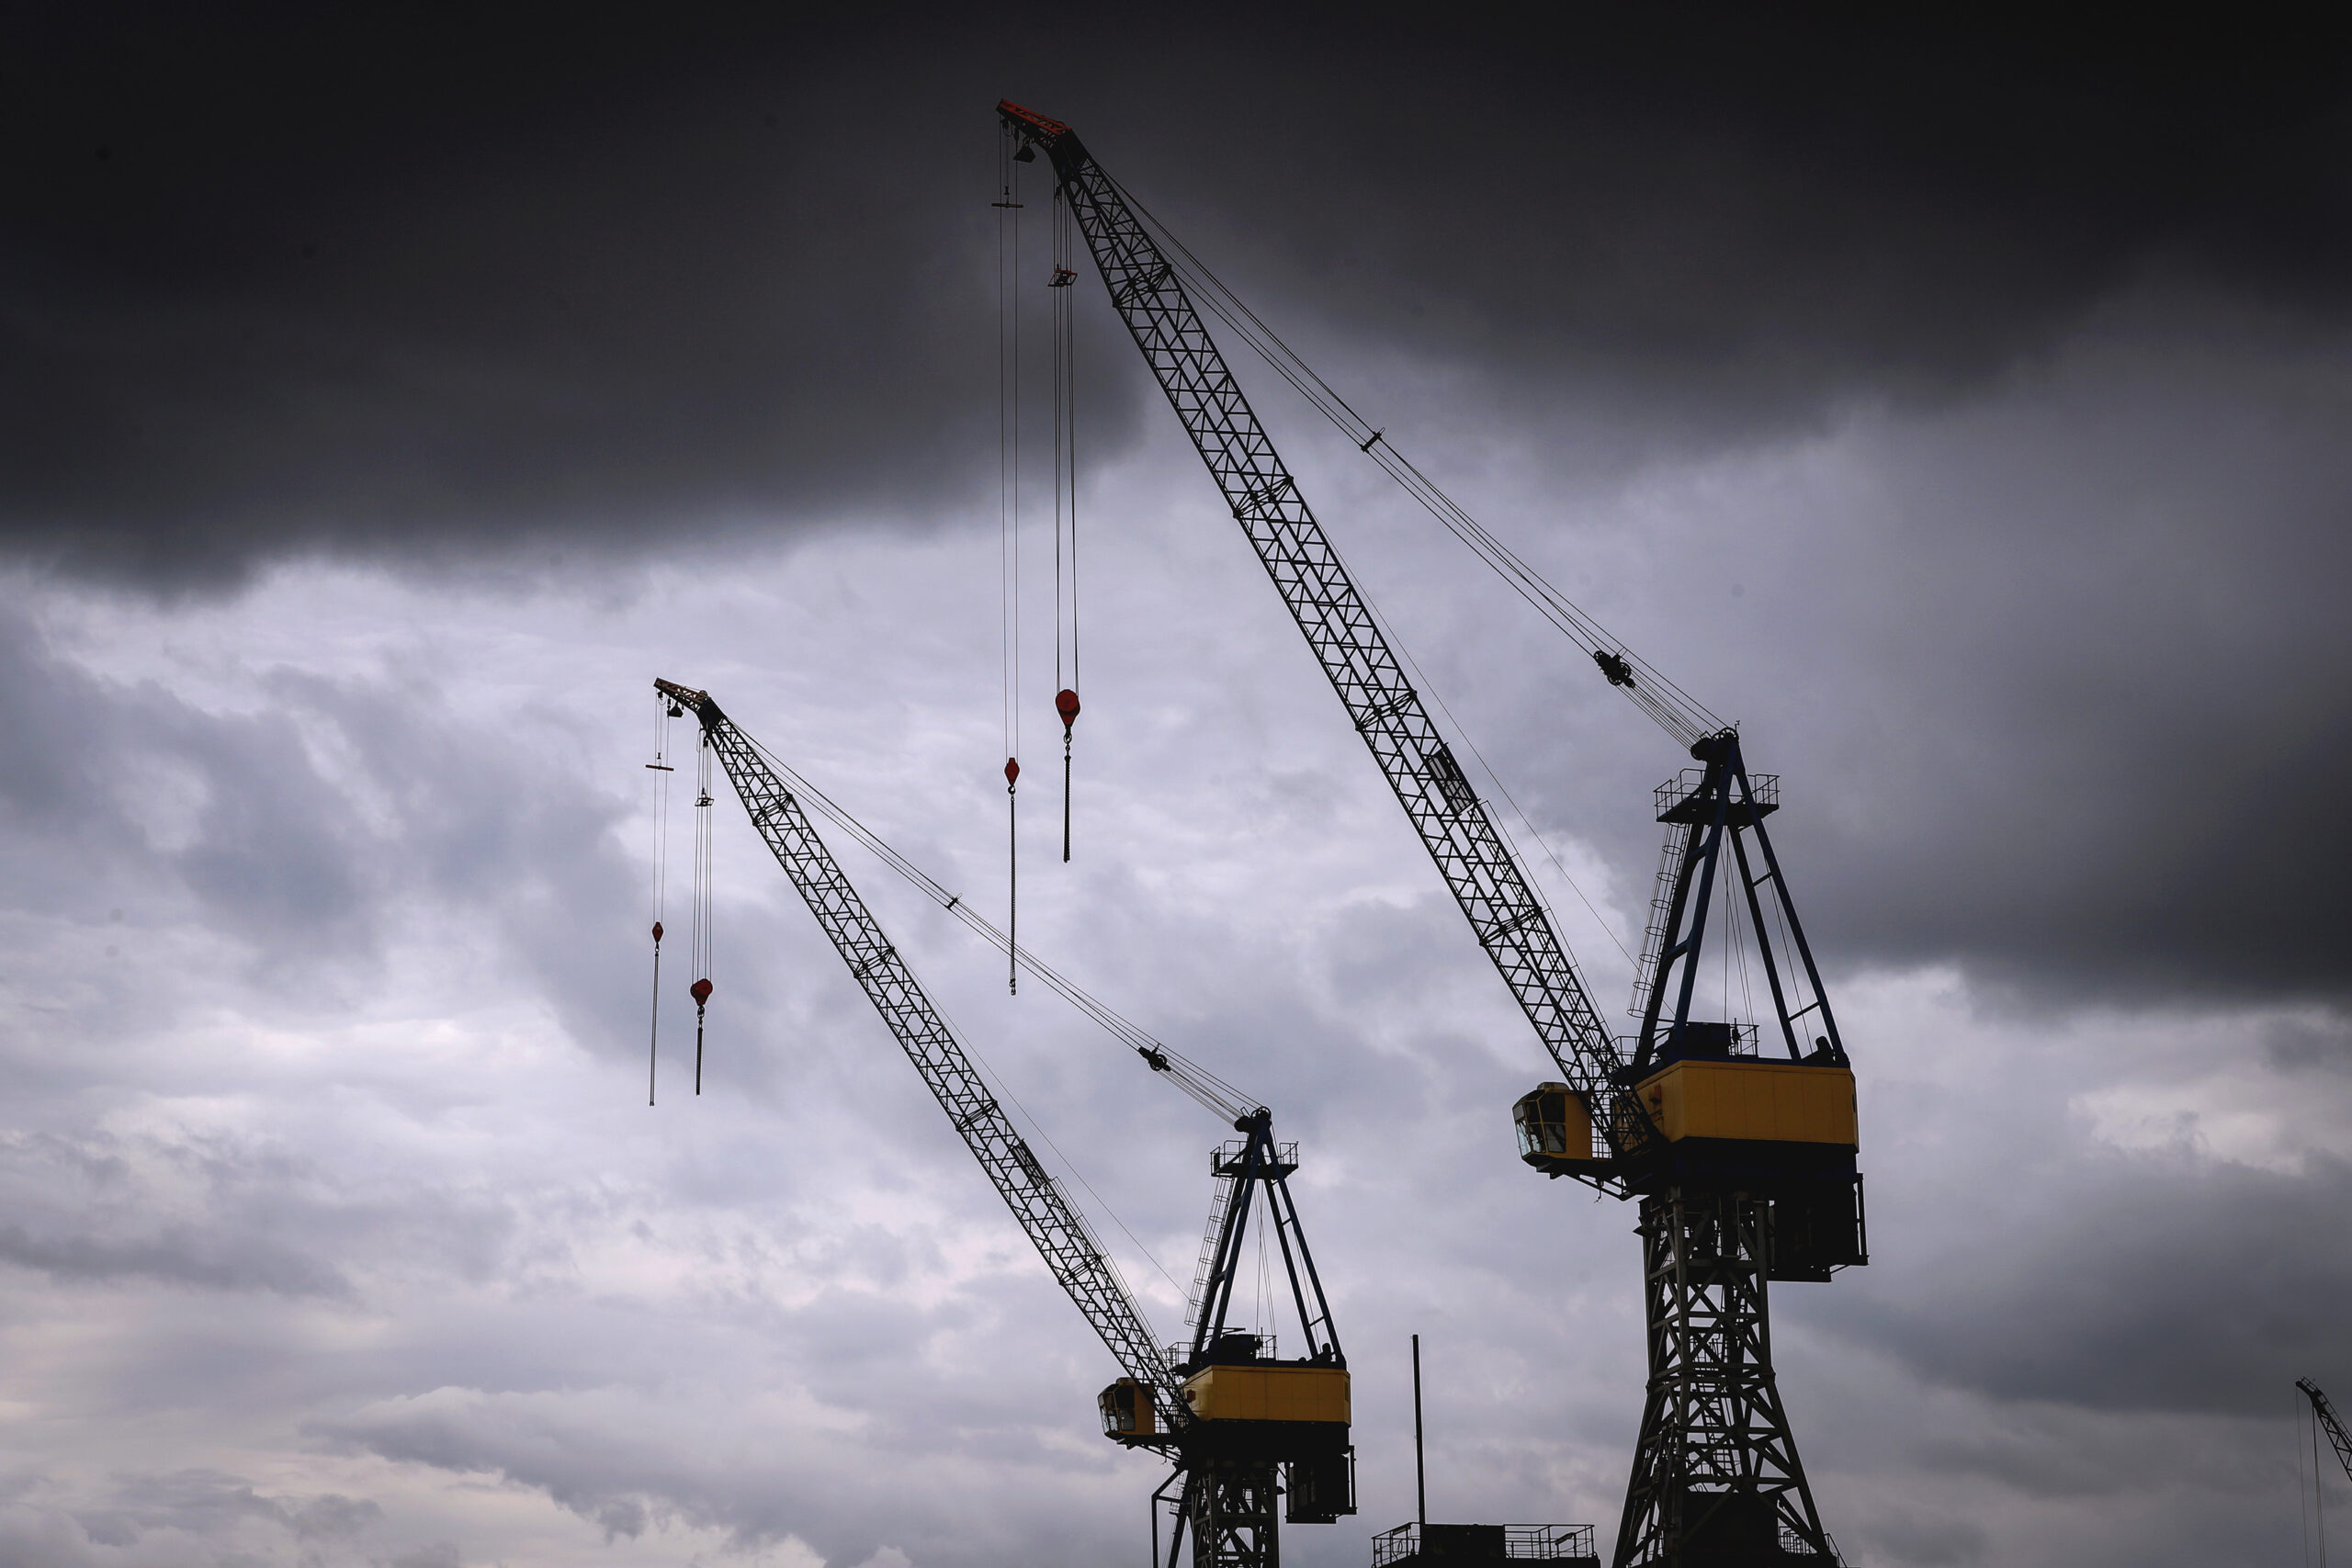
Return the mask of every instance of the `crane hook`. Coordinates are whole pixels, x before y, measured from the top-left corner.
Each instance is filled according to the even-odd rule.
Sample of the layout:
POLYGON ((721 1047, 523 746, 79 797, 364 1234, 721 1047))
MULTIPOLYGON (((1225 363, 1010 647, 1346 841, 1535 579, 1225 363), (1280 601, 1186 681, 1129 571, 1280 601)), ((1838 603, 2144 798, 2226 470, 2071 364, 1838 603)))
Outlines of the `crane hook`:
POLYGON ((698 1097, 701 1089, 704 1036, 704 1023, 707 1003, 713 990, 712 982, 707 977, 696 979, 689 989, 697 1010, 695 1092, 698 1097))
POLYGON ((658 1037, 661 944, 664 931, 663 923, 657 919, 652 924, 653 963, 652 1002, 649 1047, 649 1107, 655 1103, 656 1076, 658 1069, 658 1037))
POLYGON ((1080 710, 1080 699, 1074 689, 1063 688, 1055 696, 1055 706, 1065 730, 1064 829, 1063 862, 1067 864, 1070 859, 1071 829, 1071 809, 1070 805, 1072 727, 1080 710))
POLYGON ((1017 995, 1018 964, 1017 930, 1017 782, 1021 770, 1017 759, 1009 757, 1003 768, 1008 788, 1008 835, 1009 855, 1008 906, 1009 929, 1008 948, 1008 989, 1010 995, 1017 995))

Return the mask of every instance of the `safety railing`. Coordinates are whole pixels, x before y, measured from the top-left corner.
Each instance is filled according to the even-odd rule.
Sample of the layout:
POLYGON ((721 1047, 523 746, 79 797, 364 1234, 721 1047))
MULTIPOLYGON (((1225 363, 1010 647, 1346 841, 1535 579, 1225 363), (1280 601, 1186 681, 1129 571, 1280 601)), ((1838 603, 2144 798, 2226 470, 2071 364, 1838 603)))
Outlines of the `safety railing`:
MULTIPOLYGON (((1697 793, 1706 775, 1705 769, 1687 768, 1655 787, 1654 797, 1657 814, 1661 818, 1697 793)), ((1748 774, 1748 783, 1756 806, 1768 811, 1779 806, 1779 774, 1748 774)))
MULTIPOLYGON (((1433 1525, 1429 1528, 1430 1562, 1491 1561, 1498 1537, 1503 1560, 1532 1564, 1551 1564, 1560 1568, 1596 1568, 1595 1527, 1589 1525, 1433 1525)), ((1374 1568, 1422 1562, 1423 1540, 1420 1525, 1409 1523, 1373 1537, 1374 1568)))

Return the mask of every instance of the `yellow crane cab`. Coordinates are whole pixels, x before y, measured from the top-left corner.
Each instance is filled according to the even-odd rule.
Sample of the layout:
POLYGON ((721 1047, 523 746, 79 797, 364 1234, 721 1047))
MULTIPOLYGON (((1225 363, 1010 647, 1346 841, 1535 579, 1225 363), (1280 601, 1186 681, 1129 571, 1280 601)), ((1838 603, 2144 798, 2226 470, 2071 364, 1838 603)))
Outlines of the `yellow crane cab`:
POLYGON ((1122 1377, 1102 1390, 1098 1397, 1104 1436, 1129 1444, 1157 1436, 1156 1408, 1150 1387, 1131 1377, 1122 1377))
POLYGON ((1545 1081, 1514 1103, 1513 1113, 1521 1160, 1534 1168, 1566 1174, 1577 1168, 1596 1166, 1592 1115, 1585 1100, 1563 1082, 1545 1081))

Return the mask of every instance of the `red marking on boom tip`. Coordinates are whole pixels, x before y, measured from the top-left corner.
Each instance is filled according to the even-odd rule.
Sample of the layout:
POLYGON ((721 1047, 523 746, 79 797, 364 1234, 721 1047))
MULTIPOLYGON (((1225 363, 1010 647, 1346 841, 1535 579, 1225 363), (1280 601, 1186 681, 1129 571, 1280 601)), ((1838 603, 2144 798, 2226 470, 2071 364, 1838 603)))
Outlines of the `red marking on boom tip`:
POLYGON ((690 987, 690 994, 699 1007, 706 1004, 713 990, 712 984, 707 977, 695 981, 690 987))
POLYGON ((1080 710, 1080 698, 1074 690, 1066 688, 1057 694, 1055 700, 1055 706, 1067 730, 1070 728, 1080 710))
POLYGON ((1067 125, 1018 105, 1008 98, 1001 99, 998 108, 1000 115, 1010 120, 1028 127, 1048 140, 1057 139, 1069 130, 1067 125))
POLYGON ((1020 772, 1020 766, 1017 760, 1009 758, 1004 768, 1004 775, 1007 779, 1009 787, 1016 784, 1020 772))

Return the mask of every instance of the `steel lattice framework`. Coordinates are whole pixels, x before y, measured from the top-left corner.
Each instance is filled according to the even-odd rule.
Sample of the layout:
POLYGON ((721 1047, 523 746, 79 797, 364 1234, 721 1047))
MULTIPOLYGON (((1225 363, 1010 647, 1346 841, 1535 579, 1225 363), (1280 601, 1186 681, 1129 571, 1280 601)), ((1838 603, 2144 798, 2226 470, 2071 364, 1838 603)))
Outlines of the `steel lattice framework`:
POLYGON ((1690 1194, 1653 1157, 1661 1153, 1647 1114, 1631 1098, 1632 1077, 1545 911, 1218 351, 1173 265, 1117 184, 1067 126, 1006 101, 1000 118, 1026 145, 1046 152, 1114 305, 1447 885, 1612 1158, 1580 1179, 1606 1190, 1643 1198, 1652 1295, 1649 1400, 1616 1549, 1615 1565, 1832 1560, 1781 1409, 1769 1354, 1766 1276, 1710 1237, 1736 1238, 1727 1249, 1751 1264, 1769 1208, 1728 1194, 1720 1221, 1687 1224, 1702 1193, 1690 1194), (1730 1506, 1769 1522, 1756 1526, 1756 1554, 1692 1536, 1713 1491, 1745 1499, 1730 1506), (1722 1469, 1724 1444, 1741 1447, 1746 1455, 1727 1487, 1702 1481, 1722 1469), (1657 1247, 1679 1260, 1662 1288, 1657 1247))
POLYGON ((1645 1316, 1651 1373, 1615 1559, 1619 1563, 1697 1560, 1775 1561, 1786 1547, 1826 1558, 1835 1552, 1819 1520, 1778 1392, 1770 1354, 1765 1256, 1769 1206, 1740 1194, 1691 1198, 1678 1190, 1642 1201, 1645 1316))
POLYGON ((2305 1394, 2349 1479, 2352 1479, 2352 1439, 2337 1418, 2331 1403, 2322 1390, 2309 1379, 2298 1379, 2296 1387, 2305 1394))
POLYGON ((1211 1459, 1194 1465, 1188 1473, 1183 1496, 1183 1513, 1193 1528, 1193 1568, 1279 1568, 1276 1465, 1265 1461, 1211 1459))
POLYGON ((1489 955, 1571 1087, 1605 1104, 1621 1058, 1546 913, 1410 682, 1364 599, 1300 492, 1162 253, 1121 192, 1067 128, 1009 105, 1000 110, 1046 149, 1116 309, 1307 642, 1489 955))
POLYGON ((706 694, 665 681, 657 689, 695 715, 757 830, 1052 1273, 1128 1376, 1154 1390, 1163 1431, 1188 1419, 1173 1373, 1144 1318, 1096 1238, 1007 1116, 966 1052, 818 835, 802 807, 746 737, 706 694))

